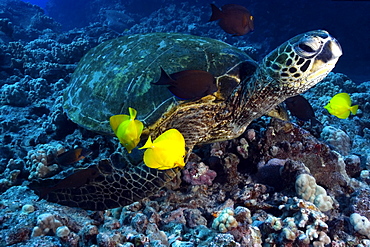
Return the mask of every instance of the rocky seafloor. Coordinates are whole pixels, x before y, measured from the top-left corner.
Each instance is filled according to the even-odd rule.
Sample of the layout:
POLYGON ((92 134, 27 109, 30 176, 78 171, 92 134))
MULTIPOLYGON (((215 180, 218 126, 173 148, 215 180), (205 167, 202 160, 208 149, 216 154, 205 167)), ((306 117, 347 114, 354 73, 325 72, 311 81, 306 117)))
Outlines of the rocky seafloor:
POLYGON ((114 8, 102 11, 98 21, 84 27, 61 32, 61 25, 43 13, 41 8, 19 1, 2 1, 0 5, 0 137, 0 246, 197 246, 370 246, 370 153, 368 149, 370 140, 370 82, 355 84, 344 74, 332 73, 324 80, 304 94, 313 106, 317 119, 324 125, 316 129, 293 118, 289 123, 265 116, 253 122, 242 136, 233 140, 197 147, 180 176, 167 187, 151 197, 122 208, 97 212, 68 207, 41 200, 27 185, 36 179, 63 176, 76 168, 94 164, 122 148, 116 138, 93 133, 72 123, 63 112, 62 95, 79 60, 91 48, 105 40, 132 33, 159 32, 179 32, 218 38, 241 48, 253 56, 261 49, 269 47, 268 43, 251 43, 247 46, 236 37, 227 36, 216 24, 202 22, 210 14, 204 9, 184 3, 180 5, 171 4, 155 11, 145 18, 114 8), (357 115, 344 120, 331 116, 323 107, 334 94, 346 91, 360 108, 357 115), (63 166, 54 162, 56 155, 76 147, 84 147, 93 151, 91 155, 76 164, 63 166), (175 10, 178 19, 171 19, 175 10))

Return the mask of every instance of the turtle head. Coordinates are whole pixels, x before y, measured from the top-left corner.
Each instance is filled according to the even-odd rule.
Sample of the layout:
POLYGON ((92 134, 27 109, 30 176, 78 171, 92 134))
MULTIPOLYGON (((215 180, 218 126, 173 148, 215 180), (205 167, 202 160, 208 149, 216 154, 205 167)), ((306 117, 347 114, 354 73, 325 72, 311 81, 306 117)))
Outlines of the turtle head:
POLYGON ((334 68, 337 61, 342 54, 342 50, 336 39, 332 37, 329 33, 323 30, 319 30, 315 31, 312 31, 299 35, 289 40, 273 51, 262 60, 261 69, 263 70, 277 82, 279 89, 283 91, 287 97, 302 93, 312 87, 325 78, 328 73, 334 68))

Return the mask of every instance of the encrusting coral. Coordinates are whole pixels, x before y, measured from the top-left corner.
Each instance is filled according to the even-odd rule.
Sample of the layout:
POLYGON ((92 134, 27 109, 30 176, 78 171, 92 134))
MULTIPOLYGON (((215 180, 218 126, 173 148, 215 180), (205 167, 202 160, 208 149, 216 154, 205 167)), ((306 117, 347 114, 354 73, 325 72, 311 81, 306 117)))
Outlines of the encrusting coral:
POLYGON ((187 162, 185 169, 181 172, 183 172, 183 180, 192 185, 201 185, 203 184, 208 185, 212 185, 212 182, 216 176, 217 175, 215 171, 209 169, 208 165, 207 167, 203 162, 187 162))
POLYGON ((350 178, 346 172, 344 158, 338 153, 332 150, 325 144, 319 141, 308 132, 294 124, 277 120, 273 120, 271 126, 266 131, 266 140, 264 148, 265 150, 263 160, 270 160, 271 158, 288 159, 302 162, 309 170, 309 172, 315 179, 317 184, 328 189, 337 195, 344 193, 350 188, 350 178), (273 155, 270 151, 272 147, 276 147, 277 150, 273 155))
POLYGON ((283 229, 281 233, 280 239, 270 235, 270 243, 293 243, 304 245, 312 243, 315 246, 323 246, 331 241, 327 235, 328 227, 325 222, 329 218, 323 213, 312 203, 297 198, 289 199, 286 204, 279 207, 283 212, 281 219, 275 219, 275 221, 282 220, 282 223, 278 224, 279 227, 270 227, 271 231, 275 232, 281 229, 283 229))
POLYGON ((54 218, 56 217, 52 214, 48 213, 44 213, 44 214, 39 215, 37 219, 37 226, 34 227, 31 236, 33 237, 40 236, 44 236, 51 233, 55 234, 56 233, 58 228, 62 226, 62 223, 58 220, 54 218))
MULTIPOLYGON (((341 246, 370 246, 369 224, 370 216, 369 200, 370 196, 370 153, 368 149, 370 137, 370 82, 356 84, 343 74, 331 73, 320 83, 305 94, 314 109, 317 118, 325 127, 322 134, 318 131, 314 136, 308 131, 292 123, 272 120, 265 116, 252 123, 241 137, 233 140, 198 147, 194 150, 200 158, 188 163, 181 178, 177 178, 172 187, 160 191, 151 198, 117 209, 104 212, 91 212, 62 206, 41 200, 25 186, 29 181, 51 177, 57 172, 75 167, 75 165, 64 167, 57 164, 53 159, 67 147, 92 147, 94 157, 91 165, 98 159, 110 157, 117 145, 111 139, 80 128, 68 120, 62 109, 62 94, 77 63, 88 50, 105 40, 132 33, 163 32, 183 32, 220 39, 256 55, 271 46, 271 42, 250 43, 255 47, 245 47, 245 40, 219 32, 202 22, 208 9, 200 3, 178 3, 154 10, 152 14, 147 16, 125 10, 117 10, 118 5, 109 6, 96 16, 89 26, 61 32, 59 24, 43 14, 41 8, 17 0, 0 1, 3 16, 0 20, 0 131, 1 135, 0 166, 0 246, 116 246, 128 247, 141 246, 173 247, 208 246, 341 246), (329 114, 323 107, 333 95, 341 92, 349 93, 353 102, 360 106, 358 114, 342 121, 329 114), (224 210, 223 222, 218 218, 224 210), (120 18, 129 21, 124 24, 120 18)), ((267 35, 264 40, 275 39, 277 31, 267 35)))
POLYGON ((333 208, 333 201, 331 197, 327 195, 327 194, 324 188, 316 184, 316 182, 315 178, 308 174, 301 174, 297 176, 295 184, 296 191, 299 196, 300 197, 305 200, 309 201, 313 203, 323 212, 325 212, 333 208))
POLYGON ((59 169, 59 165, 55 163, 55 157, 59 154, 64 153, 64 148, 60 145, 41 144, 36 150, 29 151, 27 155, 26 168, 30 172, 29 179, 36 178, 44 178, 55 174, 59 169))
POLYGON ((343 156, 348 155, 351 149, 351 142, 350 138, 344 131, 331 126, 325 126, 321 134, 321 138, 331 145, 336 148, 340 154, 345 155, 343 156))
POLYGON ((20 159, 10 159, 7 164, 5 169, 2 174, 2 178, 0 180, 0 191, 4 191, 14 185, 17 181, 20 175, 20 174, 24 173, 24 161, 20 159))
POLYGON ((226 208, 219 213, 219 214, 214 220, 212 224, 212 228, 224 233, 238 226, 238 223, 234 217, 234 212, 233 210, 229 208, 226 208))
POLYGON ((357 213, 353 213, 350 217, 350 222, 354 228, 356 232, 357 232, 365 236, 370 239, 370 220, 365 217, 357 213))

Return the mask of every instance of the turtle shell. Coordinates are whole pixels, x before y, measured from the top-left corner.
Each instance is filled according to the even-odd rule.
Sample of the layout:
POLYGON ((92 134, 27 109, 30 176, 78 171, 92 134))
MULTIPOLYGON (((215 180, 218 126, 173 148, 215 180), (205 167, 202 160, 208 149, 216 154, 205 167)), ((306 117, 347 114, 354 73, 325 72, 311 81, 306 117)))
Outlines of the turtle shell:
POLYGON ((173 107, 183 102, 170 93, 166 86, 153 85, 152 83, 159 79, 161 73, 160 66, 169 74, 185 70, 202 70, 210 72, 216 79, 218 90, 215 94, 222 100, 230 94, 232 90, 240 81, 241 75, 250 69, 249 75, 253 73, 256 66, 254 61, 244 52, 223 42, 208 38, 174 33, 151 33, 126 36, 107 41, 90 50, 81 60, 72 76, 70 84, 64 94, 64 108, 69 118, 74 122, 87 129, 101 133, 113 134, 109 122, 110 116, 118 114, 128 114, 128 106, 138 111, 137 119, 143 122, 145 126, 151 125, 173 107))

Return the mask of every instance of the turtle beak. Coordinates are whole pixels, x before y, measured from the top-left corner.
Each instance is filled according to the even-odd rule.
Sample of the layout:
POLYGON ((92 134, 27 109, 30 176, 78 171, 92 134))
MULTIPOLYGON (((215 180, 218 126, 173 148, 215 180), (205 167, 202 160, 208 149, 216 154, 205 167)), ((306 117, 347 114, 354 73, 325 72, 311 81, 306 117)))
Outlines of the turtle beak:
POLYGON ((326 42, 323 46, 321 51, 314 60, 313 63, 311 70, 312 72, 307 78, 308 81, 315 81, 315 83, 314 84, 324 78, 335 66, 339 58, 342 54, 342 49, 338 41, 334 38, 328 34, 328 37, 326 38, 326 42))
POLYGON ((323 47, 321 52, 320 53, 317 57, 316 60, 320 60, 324 63, 335 65, 339 58, 342 54, 342 50, 340 45, 338 41, 334 38, 330 36, 329 38, 323 47))
POLYGON ((334 67, 337 62, 339 58, 343 53, 342 54, 342 49, 339 43, 336 39, 332 38, 332 40, 327 43, 328 47, 331 52, 331 58, 328 62, 328 65, 330 65, 334 67))
POLYGON ((342 54, 342 49, 338 41, 334 38, 332 38, 332 40, 330 42, 330 47, 332 51, 334 57, 335 57, 339 58, 343 53, 342 54))

